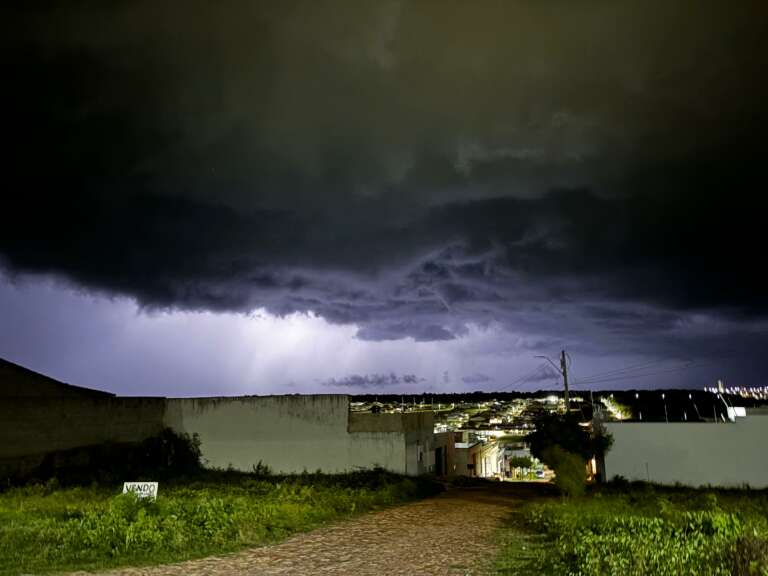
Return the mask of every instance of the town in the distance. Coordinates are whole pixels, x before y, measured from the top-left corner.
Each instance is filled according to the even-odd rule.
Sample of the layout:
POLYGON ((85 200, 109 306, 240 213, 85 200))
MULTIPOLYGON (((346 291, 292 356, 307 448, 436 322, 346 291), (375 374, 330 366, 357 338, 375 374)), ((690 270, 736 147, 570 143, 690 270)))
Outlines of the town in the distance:
MULTIPOLYGON (((435 467, 438 472, 508 481, 523 480, 551 480, 551 473, 546 466, 531 454, 525 439, 535 428, 535 420, 543 413, 563 413, 565 409, 563 394, 550 391, 524 392, 492 392, 476 391, 471 393, 403 395, 370 394, 351 396, 350 406, 351 412, 398 413, 431 412, 434 416, 434 429, 436 444, 435 467), (451 470, 446 470, 445 455, 441 460, 440 445, 445 450, 447 439, 453 443, 451 470)), ((569 396, 568 412, 578 414, 585 425, 594 421, 622 423, 690 423, 731 424, 751 413, 764 412, 759 408, 768 406, 768 386, 757 387, 727 386, 720 379, 715 385, 698 390, 675 389, 659 390, 609 390, 578 392, 569 396)), ((594 475, 598 474, 598 462, 591 460, 587 471, 594 475)))

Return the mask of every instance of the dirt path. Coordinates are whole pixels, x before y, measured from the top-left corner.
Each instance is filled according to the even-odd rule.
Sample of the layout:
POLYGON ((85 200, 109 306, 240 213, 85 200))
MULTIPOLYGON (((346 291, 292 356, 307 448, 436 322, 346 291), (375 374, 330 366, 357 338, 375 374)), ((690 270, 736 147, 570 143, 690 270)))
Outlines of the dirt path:
POLYGON ((483 575, 495 550, 493 534, 502 521, 527 493, 507 484, 484 488, 454 489, 433 498, 365 515, 355 519, 293 537, 279 544, 251 549, 228 555, 211 557, 163 566, 114 570, 103 574, 126 576, 188 576, 243 574, 264 576, 283 575, 349 575, 362 576, 427 575, 432 576, 483 575))

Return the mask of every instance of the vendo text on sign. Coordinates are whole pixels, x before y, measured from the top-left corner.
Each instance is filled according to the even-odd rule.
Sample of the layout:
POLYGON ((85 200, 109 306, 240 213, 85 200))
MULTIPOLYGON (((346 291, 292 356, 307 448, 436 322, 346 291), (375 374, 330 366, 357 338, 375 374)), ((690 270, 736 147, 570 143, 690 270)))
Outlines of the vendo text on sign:
POLYGON ((158 482, 125 482, 123 486, 123 493, 132 492, 136 494, 140 498, 145 498, 156 499, 158 490, 158 482))

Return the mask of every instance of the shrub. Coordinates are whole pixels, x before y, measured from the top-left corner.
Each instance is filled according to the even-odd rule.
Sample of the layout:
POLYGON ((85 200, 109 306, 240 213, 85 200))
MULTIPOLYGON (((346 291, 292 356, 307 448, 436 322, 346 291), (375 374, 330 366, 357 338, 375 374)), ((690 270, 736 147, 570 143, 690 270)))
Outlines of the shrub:
POLYGON ((592 576, 607 574, 620 574, 624 576, 670 576, 674 575, 703 576, 768 576, 768 523, 766 517, 768 503, 762 495, 667 488, 639 486, 623 493, 611 493, 610 488, 597 493, 600 497, 530 505, 524 512, 528 527, 546 538, 546 550, 551 567, 547 573, 592 576))
POLYGON ((262 477, 271 476, 272 472, 269 466, 265 464, 263 464, 261 458, 257 464, 252 466, 252 474, 258 477, 262 477))
POLYGON ((65 486, 84 485, 94 483, 115 483, 127 480, 164 480, 197 474, 202 471, 200 441, 198 435, 179 434, 170 429, 165 429, 157 435, 136 443, 105 443, 93 446, 75 448, 46 455, 41 464, 31 475, 30 481, 42 482, 54 480, 65 486))
POLYGON ((546 448, 542 453, 542 460, 555 471, 555 484, 564 495, 571 497, 583 495, 585 490, 585 482, 586 476, 585 467, 585 463, 581 456, 567 451, 556 445, 546 448))
POLYGON ((159 478, 166 478, 172 476, 194 474, 202 470, 201 459, 201 443, 198 435, 179 434, 167 427, 158 435, 148 438, 138 445, 134 458, 135 474, 151 474, 159 478))

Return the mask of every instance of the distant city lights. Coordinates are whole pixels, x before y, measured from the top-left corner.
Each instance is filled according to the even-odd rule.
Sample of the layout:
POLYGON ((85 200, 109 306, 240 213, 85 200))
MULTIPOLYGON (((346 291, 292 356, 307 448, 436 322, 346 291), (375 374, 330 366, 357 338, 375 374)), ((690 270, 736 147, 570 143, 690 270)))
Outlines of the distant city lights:
POLYGON ((722 393, 730 395, 739 396, 743 398, 748 398, 762 400, 768 400, 768 386, 756 387, 725 387, 721 388, 717 386, 712 386, 710 387, 704 387, 704 391, 717 394, 718 393, 722 393))

